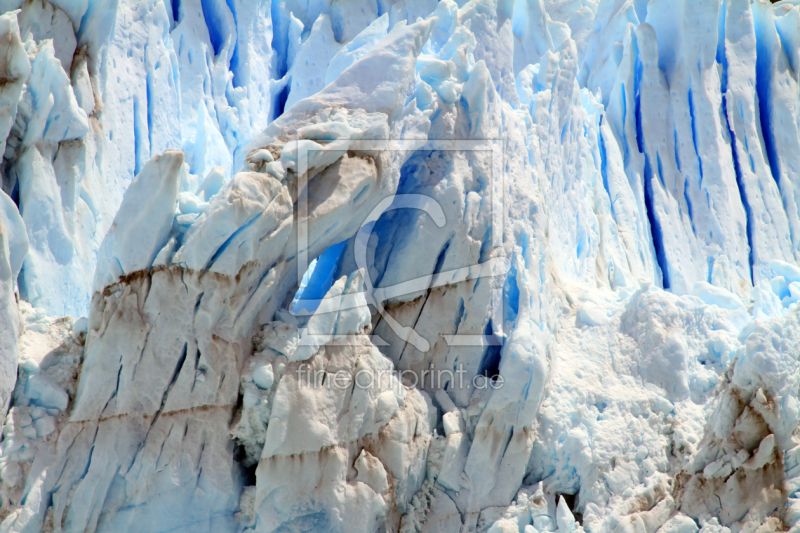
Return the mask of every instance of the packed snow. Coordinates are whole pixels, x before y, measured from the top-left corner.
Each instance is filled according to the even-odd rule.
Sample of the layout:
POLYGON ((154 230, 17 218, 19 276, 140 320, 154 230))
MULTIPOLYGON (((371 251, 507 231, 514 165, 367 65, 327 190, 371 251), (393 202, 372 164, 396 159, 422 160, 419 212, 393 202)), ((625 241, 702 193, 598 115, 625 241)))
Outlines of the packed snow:
POLYGON ((800 532, 800 1, 724 0, 0 0, 0 415, 0 533, 86 532, 719 533, 800 532))

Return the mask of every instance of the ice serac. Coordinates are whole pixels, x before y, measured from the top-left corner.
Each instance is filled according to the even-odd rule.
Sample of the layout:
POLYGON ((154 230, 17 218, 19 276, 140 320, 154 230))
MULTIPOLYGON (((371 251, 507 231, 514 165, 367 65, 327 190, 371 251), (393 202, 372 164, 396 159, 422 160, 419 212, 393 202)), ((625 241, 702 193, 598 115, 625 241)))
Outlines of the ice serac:
POLYGON ((3 63, 0 67, 6 79, 0 91, 0 136, 3 140, 0 146, 0 153, 5 154, 7 139, 15 120, 20 97, 30 70, 30 63, 21 39, 18 21, 13 13, 7 13, 0 17, 0 35, 3 43, 0 55, 3 59, 3 63))
POLYGON ((278 281, 276 296, 266 303, 259 316, 268 321, 280 307, 283 298, 298 281, 297 267, 301 255, 310 260, 320 255, 330 246, 350 238, 379 202, 395 194, 400 180, 400 170, 411 153, 407 150, 385 150, 390 139, 403 139, 413 147, 421 145, 427 137, 432 110, 421 107, 414 89, 416 59, 431 31, 434 21, 428 20, 409 25, 398 25, 365 56, 345 70, 336 80, 319 93, 295 104, 248 145, 246 163, 285 182, 294 200, 299 200, 301 232, 295 227, 288 243, 284 270, 278 281))
POLYGON ((180 183, 180 170, 184 160, 184 154, 177 150, 170 150, 150 160, 128 188, 116 216, 99 250, 93 290, 98 292, 129 274, 150 269, 158 253, 164 246, 172 229, 175 205, 177 201, 180 183))
POLYGON ((20 323, 17 305, 18 297, 16 281, 22 266, 22 259, 28 251, 28 242, 24 224, 14 203, 6 194, 0 191, 0 332, 0 381, 0 412, 5 416, 16 380, 18 357, 18 340, 20 329, 20 323))
MULTIPOLYGON (((54 498, 53 517, 69 532, 89 529, 158 531, 179 529, 219 531, 235 528, 234 514, 241 488, 241 473, 235 461, 227 427, 238 397, 238 370, 247 347, 231 332, 260 280, 265 278, 271 265, 257 262, 240 277, 190 270, 176 266, 151 268, 154 242, 142 241, 139 258, 122 265, 140 270, 124 272, 124 277, 110 286, 106 285, 93 298, 81 375, 69 418, 60 433, 51 464, 39 485, 32 487, 39 502, 54 498), (161 495, 155 500, 146 496, 155 491, 161 495)), ((229 186, 240 203, 256 203, 265 198, 271 209, 263 209, 277 235, 266 229, 264 235, 284 242, 291 222, 291 200, 275 179, 259 174, 254 180, 264 182, 260 189, 248 188, 248 174, 239 174, 229 186)), ((175 206, 173 202, 161 204, 148 201, 152 208, 147 217, 109 232, 106 250, 125 242, 126 233, 164 237, 171 229, 175 206)), ((182 154, 168 151, 147 168, 139 183, 157 185, 174 192, 182 154)), ((24 509, 11 530, 41 527, 44 509, 24 509)), ((137 191, 135 183, 128 192, 133 196, 152 191, 144 187, 137 191)), ((127 194, 120 214, 125 214, 127 194)))
MULTIPOLYGON (((40 101, 23 96, 16 113, 16 97, 10 100, 12 133, 1 136, 7 141, 3 171, 3 189, 16 200, 15 189, 31 182, 38 188, 47 182, 49 199, 34 198, 27 216, 55 228, 67 239, 53 236, 53 243, 41 243, 41 230, 30 231, 35 253, 27 257, 29 274, 21 280, 22 291, 30 301, 54 314, 86 315, 89 309, 97 250, 116 213, 127 187, 150 158, 169 148, 183 148, 192 175, 201 180, 215 166, 224 165, 227 177, 242 164, 241 149, 274 118, 272 111, 275 96, 270 5, 266 2, 91 1, 10 0, 3 2, 0 12, 19 9, 18 17, 27 56, 35 65, 50 39, 57 62, 47 62, 47 76, 65 80, 79 107, 88 117, 89 129, 61 141, 52 138, 58 128, 49 127, 47 139, 57 144, 38 148, 46 162, 25 161, 25 165, 14 165, 22 156, 18 151, 29 118, 40 101), (267 68, 253 68, 263 60, 267 68), (72 241, 71 256, 66 241, 72 241)), ((31 96, 46 90, 50 79, 29 79, 25 74, 19 82, 31 96)), ((57 109, 53 115, 63 122, 69 114, 57 109)), ((4 94, 16 86, 11 83, 3 88, 4 94)), ((27 140, 40 145, 32 132, 27 140)), ((5 75, 15 78, 13 70, 5 75)))
MULTIPOLYGON (((269 410, 268 423, 256 471, 254 506, 256 531, 271 532, 304 523, 316 530, 337 531, 367 531, 395 530, 424 479, 427 452, 435 419, 435 409, 426 394, 404 388, 390 360, 369 341, 370 314, 362 297, 360 306, 325 313, 319 310, 311 320, 325 314, 332 315, 328 322, 335 333, 307 359, 286 358, 267 337, 258 356, 272 361, 282 375, 272 387, 258 394, 255 405, 246 405, 242 413, 242 425, 258 411, 269 410)), ((362 273, 358 271, 348 279, 342 278, 328 291, 329 298, 357 296, 362 288, 362 273)), ((312 330, 310 325, 300 338, 299 350, 305 346, 304 339, 312 330)), ((243 430, 239 437, 249 440, 248 432, 243 430)))
MULTIPOLYGON (((187 184, 182 152, 169 150, 147 162, 126 192, 118 213, 101 247, 80 380, 48 467, 25 499, 32 502, 6 521, 11 531, 40 528, 46 519, 44 502, 52 500, 51 519, 65 530, 234 531, 244 475, 236 461, 228 427, 238 400, 240 367, 252 350, 250 340, 257 312, 273 299, 283 299, 285 279, 295 276, 288 258, 295 255, 292 188, 293 161, 283 153, 279 172, 250 157, 251 171, 239 173, 205 204, 188 191, 178 194, 187 184)), ((350 95, 343 88, 333 92, 336 104, 353 109, 353 124, 383 143, 393 127, 410 126, 425 136, 425 115, 415 109, 413 98, 405 110, 415 59, 432 23, 422 22, 393 31, 377 51, 361 60, 367 67, 386 59, 389 50, 408 59, 399 68, 374 72, 371 83, 350 95), (347 101, 377 86, 387 93, 368 110, 347 101)), ((345 151, 336 151, 313 169, 310 184, 331 180, 341 186, 325 203, 309 205, 311 243, 320 251, 337 242, 337 232, 324 232, 354 210, 370 211, 379 200, 394 193, 404 156, 393 154, 377 165, 370 157, 348 158, 345 151)), ((287 129, 293 125, 300 134, 318 129, 336 131, 349 123, 337 122, 322 93, 313 103, 305 102, 306 113, 286 117, 287 129)), ((424 469, 426 426, 420 425, 420 440, 413 439, 418 419, 427 420, 428 408, 418 395, 395 425, 409 432, 409 446, 420 471, 424 469)), ((379 502, 387 492, 378 482, 380 470, 366 454, 363 478, 376 487, 379 502)), ((408 479, 403 460, 389 469, 397 479, 408 479)), ((389 363, 373 348, 373 357, 385 366, 389 363)), ((375 511, 381 518, 389 511, 383 505, 375 511)), ((416 490, 412 476, 406 499, 416 490)), ((276 520, 268 514, 261 519, 266 525, 276 520)), ((344 329, 353 323, 340 317, 344 329)))

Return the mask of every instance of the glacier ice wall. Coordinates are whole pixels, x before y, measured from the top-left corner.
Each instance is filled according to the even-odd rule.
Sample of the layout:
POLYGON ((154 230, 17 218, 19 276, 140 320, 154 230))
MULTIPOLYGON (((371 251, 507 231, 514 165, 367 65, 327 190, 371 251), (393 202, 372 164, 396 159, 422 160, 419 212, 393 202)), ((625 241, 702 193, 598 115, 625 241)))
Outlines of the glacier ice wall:
POLYGON ((800 322, 800 210, 795 189, 800 176, 800 6, 795 0, 769 4, 759 0, 350 0, 0 0, 0 136, 4 152, 0 171, 0 400, 6 417, 0 443, 0 532, 162 531, 649 532, 793 531, 800 527, 800 322))

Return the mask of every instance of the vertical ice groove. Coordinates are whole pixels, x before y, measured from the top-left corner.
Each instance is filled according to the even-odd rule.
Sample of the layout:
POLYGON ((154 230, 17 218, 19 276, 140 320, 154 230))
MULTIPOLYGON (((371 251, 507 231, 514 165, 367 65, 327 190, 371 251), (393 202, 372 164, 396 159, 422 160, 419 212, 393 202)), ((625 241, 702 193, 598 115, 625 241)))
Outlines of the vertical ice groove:
POLYGON ((226 19, 222 6, 228 7, 222 0, 201 0, 202 11, 215 56, 220 54, 223 47, 230 38, 223 22, 226 19))
POLYGON ((698 187, 702 187, 703 181, 703 162, 699 151, 697 137, 697 128, 694 104, 693 92, 690 86, 686 99, 690 118, 692 141, 695 154, 698 163, 699 175, 698 187))
POLYGON ((772 72, 776 45, 771 11, 757 8, 754 11, 757 53, 756 68, 756 91, 758 98, 760 125, 765 150, 773 178, 780 186, 780 166, 779 159, 774 146, 774 132, 772 127, 771 90, 772 72))
POLYGON ((649 156, 645 153, 644 160, 645 159, 643 177, 644 181, 645 201, 649 226, 651 231, 653 243, 655 248, 656 259, 661 272, 661 279, 662 287, 667 291, 670 287, 670 267, 664 246, 664 237, 662 233, 660 217, 661 215, 658 209, 658 205, 654 200, 654 177, 650 163, 649 156))
POLYGON ((140 119, 139 121, 140 109, 140 105, 139 98, 135 96, 133 99, 133 113, 134 117, 133 138, 134 136, 133 142, 135 158, 134 175, 139 175, 143 163, 141 154, 143 149, 142 140, 142 136, 143 134, 140 119))
POLYGON ((725 118, 725 125, 731 138, 731 152, 736 180, 742 203, 744 207, 746 215, 746 231, 749 250, 750 280, 754 285, 756 284, 754 271, 755 258, 755 244, 753 238, 753 216, 752 209, 748 200, 737 153, 738 148, 736 135, 730 126, 730 113, 728 109, 728 94, 725 94, 722 101, 723 111, 725 118))

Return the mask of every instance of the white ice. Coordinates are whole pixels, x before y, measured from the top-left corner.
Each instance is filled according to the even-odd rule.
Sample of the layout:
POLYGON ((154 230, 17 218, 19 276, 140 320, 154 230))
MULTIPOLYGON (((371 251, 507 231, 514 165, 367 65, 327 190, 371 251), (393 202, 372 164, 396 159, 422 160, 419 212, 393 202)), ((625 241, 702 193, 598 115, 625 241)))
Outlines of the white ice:
POLYGON ((794 0, 377 0, 79 0, 0 0, 0 399, 4 422, 0 444, 0 532, 64 531, 221 532, 573 532, 720 533, 796 531, 800 526, 800 107, 800 4, 794 0))

